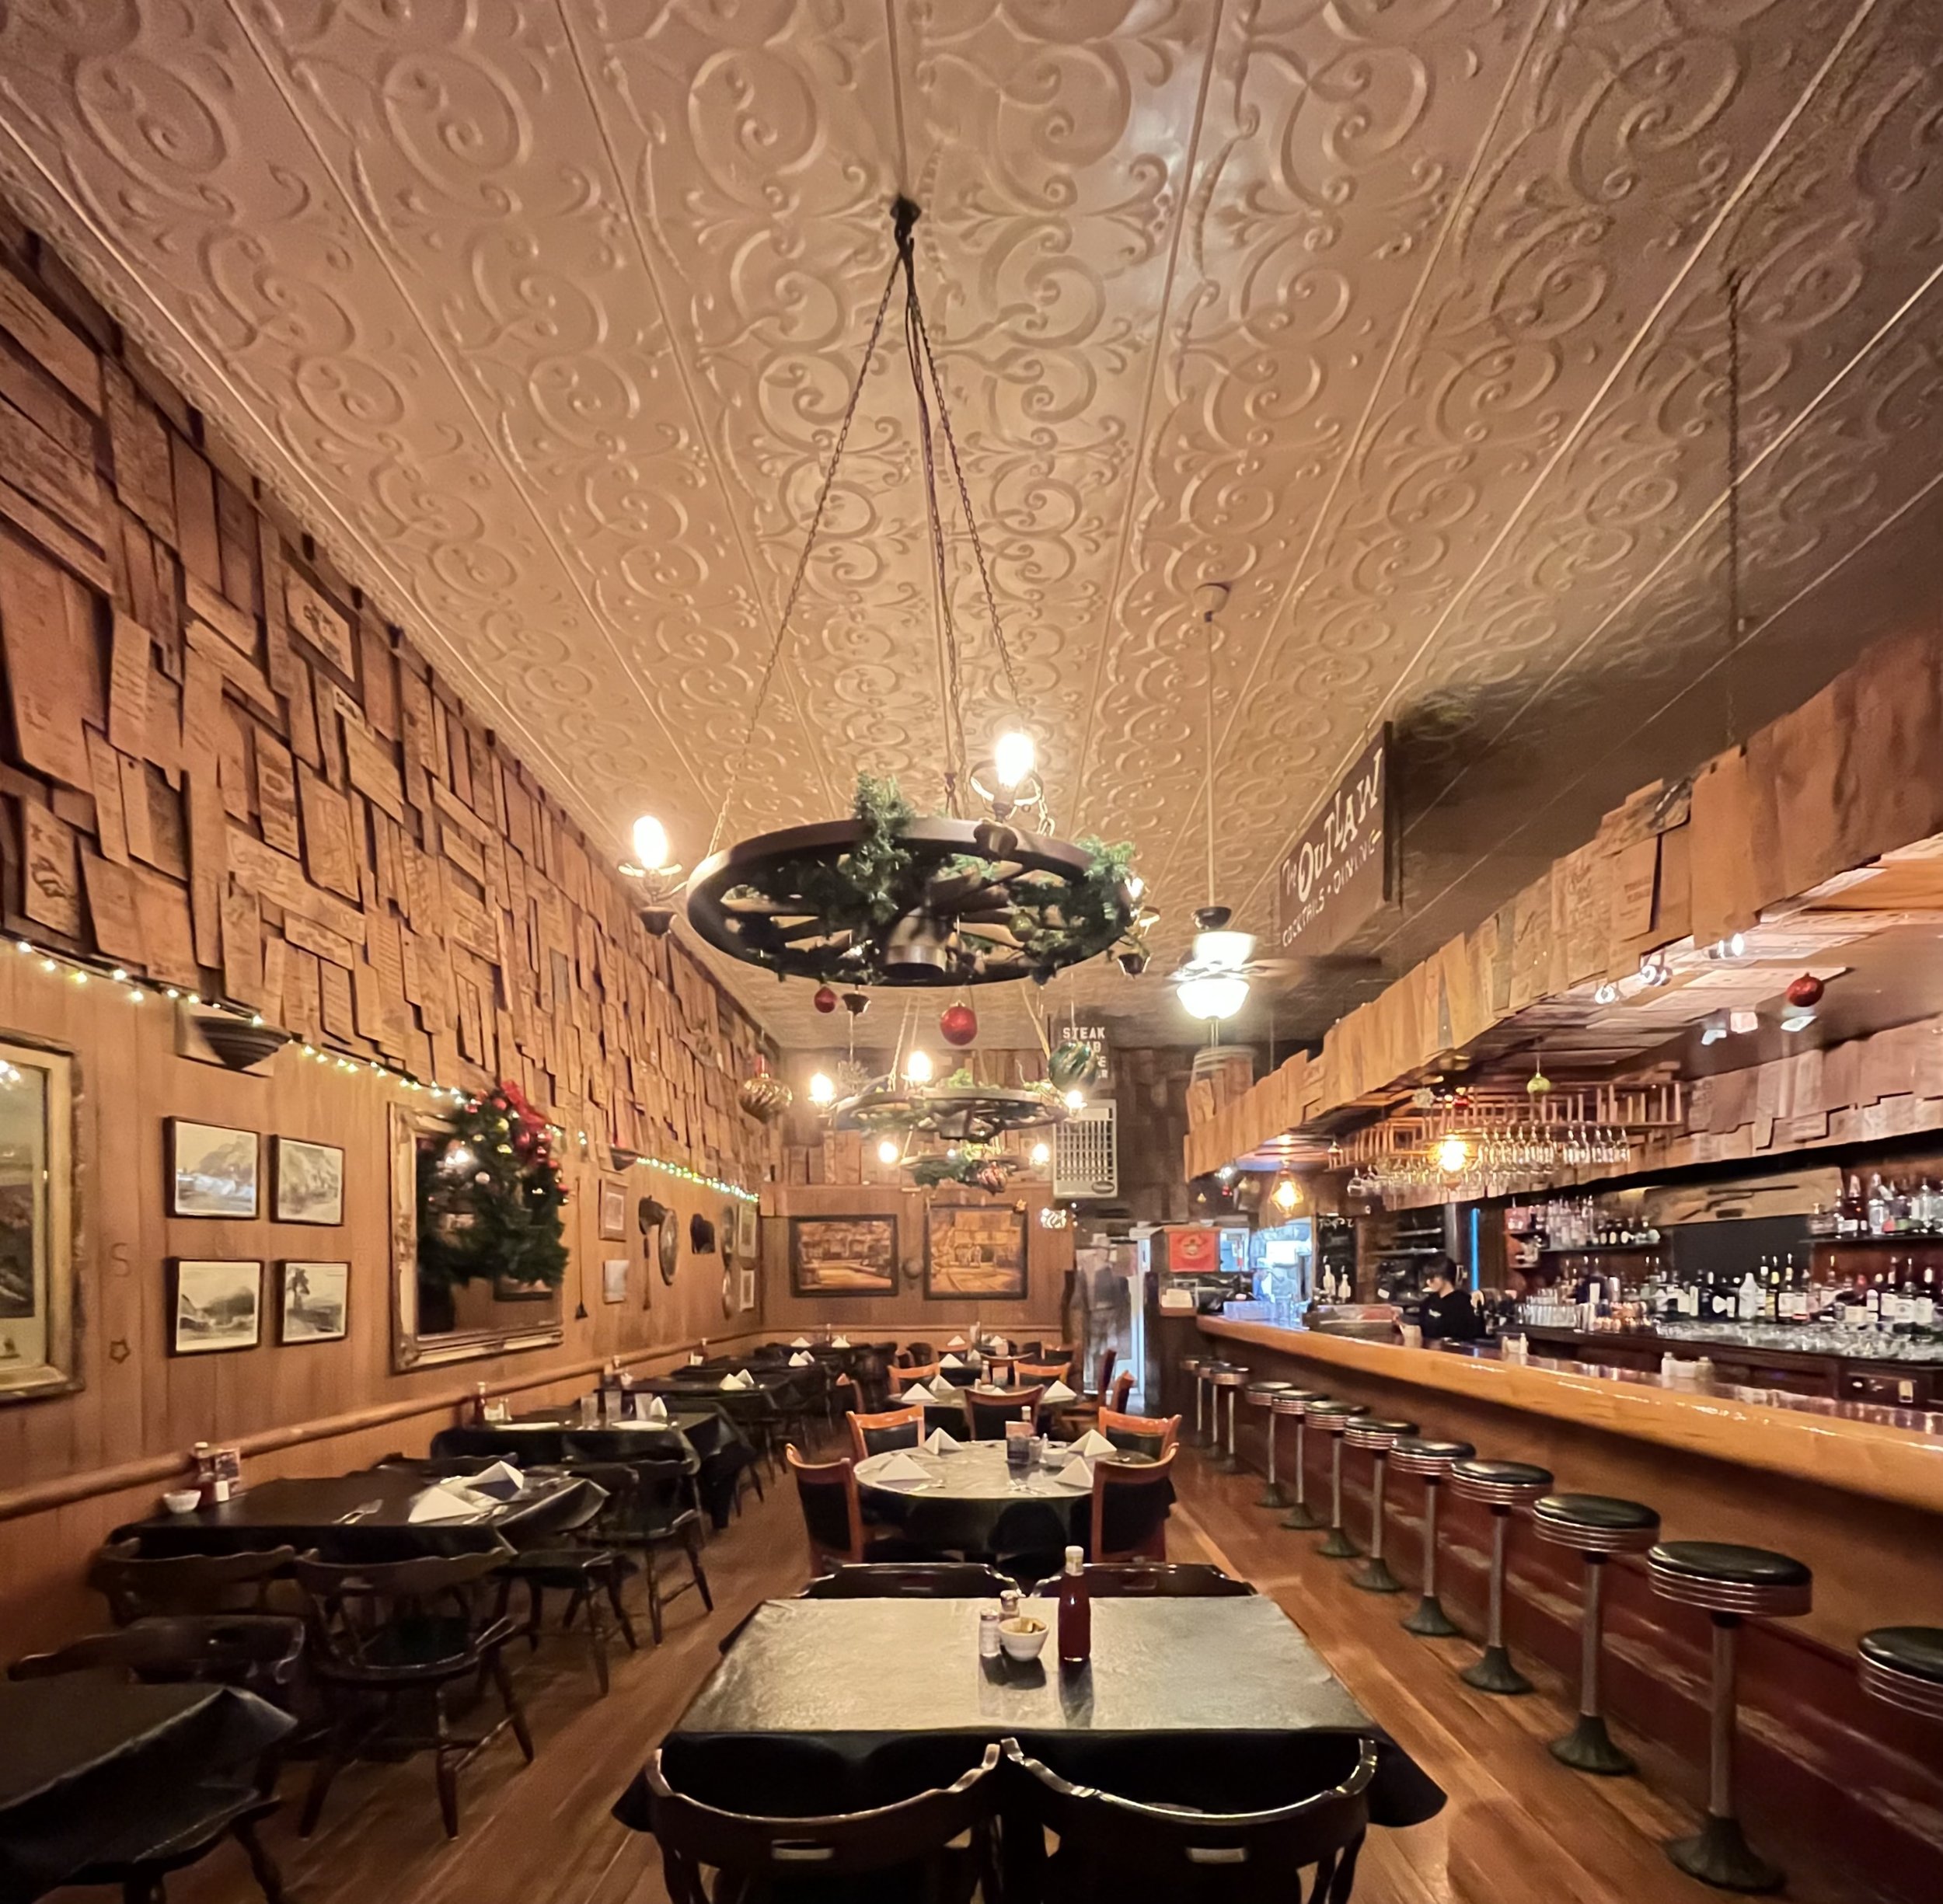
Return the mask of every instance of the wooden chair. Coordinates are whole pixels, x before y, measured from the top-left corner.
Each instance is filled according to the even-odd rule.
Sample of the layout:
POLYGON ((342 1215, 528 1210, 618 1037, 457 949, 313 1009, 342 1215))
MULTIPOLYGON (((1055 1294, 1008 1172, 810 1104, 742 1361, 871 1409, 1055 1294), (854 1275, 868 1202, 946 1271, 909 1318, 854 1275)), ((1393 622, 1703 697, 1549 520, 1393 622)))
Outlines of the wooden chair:
POLYGON ((603 1517, 599 1536, 604 1544, 639 1554, 647 1588, 652 1637, 658 1645, 663 1640, 665 1602, 691 1590, 697 1592, 706 1611, 713 1612, 714 1603, 701 1557, 704 1527, 695 1483, 699 1462, 691 1459, 634 1460, 627 1463, 635 1484, 621 1512, 603 1517), (659 1564, 661 1555, 677 1550, 686 1556, 690 1579, 667 1592, 662 1588, 659 1564))
POLYGON ((915 1405, 873 1414, 852 1414, 848 1420, 855 1459, 859 1462, 874 1455, 899 1449, 914 1449, 919 1445, 924 1433, 925 1408, 915 1405))
POLYGON ((502 1551, 358 1566, 326 1563, 308 1554, 292 1563, 295 1575, 309 1604, 310 1666, 325 1696, 330 1721, 299 1822, 300 1835, 310 1834, 338 1773, 367 1748, 379 1757, 431 1751, 442 1821, 448 1836, 458 1835, 458 1770, 510 1726, 528 1763, 534 1757, 532 1741, 501 1654, 514 1630, 506 1619, 480 1620, 476 1590, 506 1557, 502 1551), (490 1679, 498 1691, 504 1716, 481 1735, 454 1732, 444 1700, 449 1686, 490 1679))
POLYGON ((1170 1449, 1154 1462, 1135 1466, 1102 1459, 1094 1463, 1089 1560, 1095 1563, 1128 1561, 1143 1557, 1165 1561, 1165 1522, 1173 1497, 1170 1474, 1176 1451, 1170 1449))
POLYGON ((999 1897, 993 1831, 999 1746, 987 1746, 982 1763, 951 1785, 869 1811, 832 1816, 769 1818, 721 1810, 675 1791, 667 1780, 658 1749, 646 1766, 654 1835, 660 1846, 671 1904, 711 1904, 711 1899, 756 1900, 794 1895, 793 1883, 813 1882, 818 1897, 894 1895, 928 1901, 969 1898, 975 1887, 988 1899, 999 1897), (894 1872, 894 1881, 862 1884, 858 1880, 894 1872), (720 1874, 712 1891, 703 1880, 704 1867, 720 1874), (952 1841, 968 1833, 969 1846, 954 1850, 952 1841))
POLYGON ((131 1539, 103 1546, 92 1558, 88 1583, 107 1601, 110 1617, 117 1626, 152 1616, 265 1612, 272 1581, 288 1571, 295 1556, 288 1547, 226 1555, 192 1555, 163 1558, 141 1558, 138 1540, 131 1539))
MULTIPOLYGON (((1235 1578, 1211 1563, 1089 1564, 1084 1570, 1088 1594, 1097 1598, 1246 1597, 1257 1592, 1249 1582, 1235 1578)), ((1055 1572, 1038 1581, 1031 1590, 1036 1597, 1056 1598, 1062 1575, 1055 1572)))
POLYGON ((1073 1438, 1096 1425, 1101 1414, 1110 1406, 1115 1412, 1121 1412, 1132 1385, 1132 1371, 1125 1371, 1108 1387, 1118 1351, 1110 1348, 1102 1352, 1098 1370, 1099 1380, 1096 1393, 1058 1406, 1057 1414, 1062 1427, 1073 1438))
POLYGON ((1311 1904, 1344 1904, 1352 1893, 1357 1859, 1369 1822, 1368 1790, 1377 1766, 1374 1742, 1345 1738, 1345 1749, 1355 1754, 1352 1768, 1335 1786, 1277 1808, 1245 1812, 1178 1808, 1072 1784, 1024 1753, 1013 1739, 1003 1742, 1013 1791, 1008 1801, 1031 1828, 1006 1833, 1006 1894, 1055 1899, 1062 1904, 1121 1904, 1129 1898, 1163 1898, 1184 1904, 1283 1904, 1303 1895, 1301 1873, 1314 1869, 1311 1904), (1058 1837, 1059 1850, 1047 1867, 1045 1833, 1058 1837))
POLYGON ((823 1571, 835 1564, 924 1557, 921 1549, 893 1536, 871 1536, 864 1523, 855 1475, 855 1464, 848 1456, 820 1464, 808 1462, 793 1443, 785 1449, 785 1462, 797 1484, 813 1566, 823 1571))
POLYGON ((544 1627, 546 1592, 563 1591, 569 1595, 560 1627, 563 1632, 573 1625, 577 1612, 584 1615, 583 1627, 600 1697, 609 1692, 608 1628, 599 1604, 604 1596, 630 1651, 637 1651, 637 1641, 622 1596, 623 1581, 634 1571, 633 1564, 603 1538, 608 1524, 624 1522, 637 1484, 635 1470, 626 1463, 574 1463, 570 1471, 601 1491, 598 1496, 588 1489, 575 1519, 552 1529, 548 1546, 516 1551, 499 1569, 498 1617, 506 1617, 515 1583, 525 1585, 528 1618, 519 1629, 535 1652, 544 1627))
POLYGON ((890 1386, 895 1393, 902 1394, 913 1382, 929 1385, 934 1382, 942 1370, 939 1362, 933 1361, 926 1365, 915 1365, 895 1369, 891 1372, 890 1386))
POLYGON ((846 1564, 809 1582, 797 1597, 810 1599, 895 1597, 995 1599, 1015 1585, 1011 1578, 978 1562, 919 1562, 906 1564, 846 1564))
POLYGON ((937 1351, 930 1342, 914 1340, 904 1344, 897 1358, 899 1363, 907 1368, 921 1367, 928 1364, 932 1365, 934 1372, 938 1358, 937 1351))
POLYGON ((1006 1424, 1023 1421, 1035 1425, 1044 1389, 1037 1386, 1009 1395, 997 1397, 982 1394, 970 1386, 961 1390, 970 1438, 975 1440, 999 1440, 1004 1438, 1006 1424))
POLYGON ((1065 1380, 1069 1386, 1077 1388, 1076 1369, 1069 1361, 1037 1361, 1020 1355, 1015 1358, 1016 1375, 1019 1379, 1048 1386, 1055 1381, 1065 1380))
POLYGON ((1101 1411, 1096 1425, 1097 1431, 1122 1452, 1146 1455, 1156 1459, 1177 1445, 1181 1417, 1152 1418, 1131 1415, 1110 1410, 1101 1411))

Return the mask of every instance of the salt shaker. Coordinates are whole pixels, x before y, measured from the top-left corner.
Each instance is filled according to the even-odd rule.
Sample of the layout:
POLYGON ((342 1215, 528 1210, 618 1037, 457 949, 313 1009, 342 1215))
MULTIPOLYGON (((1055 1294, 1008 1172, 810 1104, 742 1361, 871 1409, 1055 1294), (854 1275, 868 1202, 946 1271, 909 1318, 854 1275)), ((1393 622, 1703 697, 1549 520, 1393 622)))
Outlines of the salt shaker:
POLYGON ((1001 1616, 996 1611, 981 1611, 979 1617, 978 1650, 981 1658, 995 1658, 999 1656, 1002 1650, 999 1630, 1001 1616))

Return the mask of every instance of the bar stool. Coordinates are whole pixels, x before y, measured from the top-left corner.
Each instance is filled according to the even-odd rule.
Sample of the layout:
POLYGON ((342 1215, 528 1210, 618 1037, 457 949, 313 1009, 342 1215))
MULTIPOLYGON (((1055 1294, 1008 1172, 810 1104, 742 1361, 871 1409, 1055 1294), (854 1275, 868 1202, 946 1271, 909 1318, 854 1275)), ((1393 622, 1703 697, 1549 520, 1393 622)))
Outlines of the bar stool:
POLYGON ((1274 1445, 1273 1430, 1281 1418, 1292 1417, 1296 1423, 1296 1472, 1294 1503, 1279 1524, 1283 1528, 1299 1531, 1313 1531, 1322 1526, 1306 1504, 1306 1414, 1310 1404, 1328 1399, 1322 1392, 1292 1387, 1275 1397, 1272 1404, 1271 1445, 1271 1477, 1273 1473, 1274 1445))
POLYGON ((1401 1623, 1404 1630, 1418 1637, 1457 1637, 1460 1630, 1443 1611, 1437 1592, 1439 1494, 1442 1484, 1449 1477, 1456 1463, 1474 1457, 1475 1448, 1469 1442, 1411 1437, 1398 1439, 1390 1452, 1390 1461, 1399 1472, 1415 1474, 1421 1480, 1425 1491, 1424 1554, 1421 1597, 1416 1609, 1401 1623))
POLYGON ((1599 1683, 1602 1639, 1602 1593, 1605 1563, 1613 1554, 1645 1552, 1657 1542, 1660 1515, 1643 1504, 1616 1498, 1571 1494, 1546 1495, 1533 1505, 1533 1531, 1542 1540, 1577 1551, 1584 1561, 1578 1717, 1571 1733, 1550 1742, 1551 1754, 1568 1766, 1592 1774, 1621 1775, 1636 1770, 1633 1760, 1611 1740, 1601 1707, 1599 1683))
POLYGON ((1273 1508, 1286 1506, 1286 1496, 1277 1478, 1277 1455, 1274 1405, 1278 1395, 1292 1390, 1293 1385, 1283 1380, 1251 1381, 1244 1391, 1244 1398, 1249 1405, 1266 1410, 1267 1480, 1264 1492, 1254 1505, 1259 1507, 1273 1508))
POLYGON ((1369 1449, 1373 1456, 1371 1540, 1367 1564, 1352 1577, 1352 1585, 1366 1592, 1386 1593, 1401 1592, 1401 1584, 1385 1562, 1385 1484, 1388 1456, 1397 1440, 1416 1435, 1417 1424, 1404 1421, 1363 1417, 1352 1421, 1343 1438, 1348 1447, 1369 1449))
POLYGON ((1897 1627, 1874 1630, 1863 1635, 1858 1644, 1861 1687, 1866 1693, 1886 1702, 1928 1716, 1943 1718, 1943 1628, 1897 1627))
POLYGON ((1360 1550, 1347 1536, 1342 1515, 1343 1436, 1352 1418, 1369 1414, 1366 1406, 1342 1400, 1325 1400, 1308 1404, 1306 1419, 1313 1421, 1320 1430, 1331 1437, 1331 1514, 1327 1536, 1316 1550, 1320 1556, 1336 1560, 1359 1557, 1360 1550))
POLYGON ((1674 1864, 1690 1875, 1722 1888, 1761 1892, 1779 1888, 1784 1874, 1749 1847, 1734 1808, 1733 1764, 1736 1715, 1735 1673, 1738 1631, 1743 1616, 1796 1616, 1811 1609, 1813 1580, 1809 1567, 1791 1557, 1759 1548, 1711 1542, 1674 1542, 1653 1547, 1648 1569, 1652 1589, 1664 1597, 1708 1610, 1713 1625, 1709 1794, 1706 1822, 1700 1834, 1668 1843, 1665 1847, 1674 1864))
POLYGON ((1456 1463, 1452 1470, 1452 1488, 1463 1497, 1488 1505, 1492 1517, 1492 1544, 1486 1644, 1479 1658, 1460 1674, 1461 1679, 1477 1690, 1508 1696, 1531 1692, 1533 1684, 1513 1666, 1504 1642, 1502 1617, 1507 1540, 1511 1513, 1516 1506, 1531 1505, 1551 1489, 1553 1474, 1537 1465, 1511 1461, 1471 1459, 1456 1463))
POLYGON ((1179 1365, 1181 1370, 1193 1383, 1195 1398, 1194 1426, 1191 1432, 1184 1432, 1180 1438, 1195 1446, 1202 1445, 1203 1440, 1202 1414, 1204 1390, 1200 1378, 1200 1371, 1205 1358, 1197 1355, 1183 1357, 1179 1365))
POLYGON ((1237 1473, 1242 1469, 1237 1448, 1237 1407, 1239 1397, 1251 1379, 1249 1370, 1238 1365, 1222 1363, 1212 1376, 1214 1414, 1211 1425, 1214 1435, 1213 1450, 1216 1457, 1209 1463, 1212 1470, 1223 1473, 1237 1473), (1227 1404, 1226 1439, 1224 1450, 1221 1444, 1219 1411, 1224 1395, 1227 1404))

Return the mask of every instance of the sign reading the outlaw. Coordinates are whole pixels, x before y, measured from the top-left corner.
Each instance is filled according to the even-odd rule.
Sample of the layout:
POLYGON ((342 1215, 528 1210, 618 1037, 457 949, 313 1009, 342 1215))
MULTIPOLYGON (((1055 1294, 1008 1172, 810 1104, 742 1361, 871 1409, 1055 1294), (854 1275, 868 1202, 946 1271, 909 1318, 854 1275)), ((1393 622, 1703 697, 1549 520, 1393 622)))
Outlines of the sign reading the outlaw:
POLYGON ((1337 949, 1374 914, 1397 898, 1394 865, 1395 842, 1390 810, 1389 762, 1390 727, 1383 725, 1309 823, 1282 865, 1278 904, 1280 948, 1285 952, 1318 957, 1337 949))

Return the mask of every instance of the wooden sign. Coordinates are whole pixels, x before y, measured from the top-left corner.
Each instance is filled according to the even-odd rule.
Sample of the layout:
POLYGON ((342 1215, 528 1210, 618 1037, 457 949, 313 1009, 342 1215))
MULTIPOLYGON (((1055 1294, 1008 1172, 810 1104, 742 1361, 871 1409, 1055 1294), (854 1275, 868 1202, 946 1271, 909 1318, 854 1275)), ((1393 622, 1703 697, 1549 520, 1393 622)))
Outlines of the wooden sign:
POLYGON ((1282 863, 1278 888, 1278 943, 1284 952, 1317 957, 1339 947, 1373 916, 1400 899, 1396 871, 1397 834, 1392 809, 1390 728, 1387 723, 1367 746, 1309 823, 1282 863))
POLYGON ((20 802, 24 859, 23 909, 28 916, 69 937, 79 938, 82 931, 82 914, 75 837, 68 826, 36 802, 24 799, 20 802))
POLYGON ((295 568, 284 570, 284 602, 289 626, 347 678, 354 679, 356 664, 350 624, 295 568))

